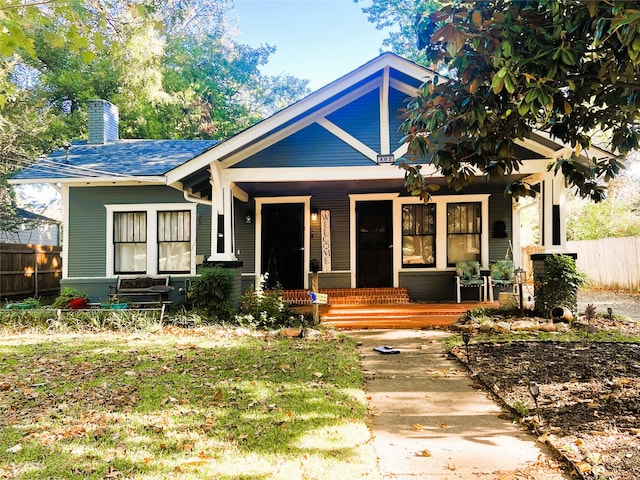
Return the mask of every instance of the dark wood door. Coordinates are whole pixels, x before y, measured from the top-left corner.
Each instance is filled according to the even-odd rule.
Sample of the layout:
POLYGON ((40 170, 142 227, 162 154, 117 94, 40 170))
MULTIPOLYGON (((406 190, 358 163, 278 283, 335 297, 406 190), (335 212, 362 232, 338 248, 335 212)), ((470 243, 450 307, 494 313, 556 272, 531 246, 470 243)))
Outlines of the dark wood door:
POLYGON ((364 201, 356 203, 356 242, 357 246, 356 257, 356 267, 357 271, 356 278, 357 287, 389 287, 393 285, 392 270, 393 253, 392 214, 392 201, 364 201))
POLYGON ((269 272, 267 284, 270 287, 280 286, 284 289, 299 289, 304 287, 304 211, 303 204, 264 204, 262 208, 262 272, 269 272))

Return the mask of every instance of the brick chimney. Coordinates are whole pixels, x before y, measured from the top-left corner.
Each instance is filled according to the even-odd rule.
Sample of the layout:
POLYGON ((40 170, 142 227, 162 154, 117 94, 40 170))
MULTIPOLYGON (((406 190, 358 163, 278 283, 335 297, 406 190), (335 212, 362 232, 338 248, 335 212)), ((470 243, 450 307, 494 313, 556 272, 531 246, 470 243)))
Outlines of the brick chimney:
POLYGON ((102 144, 113 141, 118 140, 119 136, 118 131, 119 115, 117 107, 109 102, 101 99, 87 100, 88 124, 88 144, 102 144))

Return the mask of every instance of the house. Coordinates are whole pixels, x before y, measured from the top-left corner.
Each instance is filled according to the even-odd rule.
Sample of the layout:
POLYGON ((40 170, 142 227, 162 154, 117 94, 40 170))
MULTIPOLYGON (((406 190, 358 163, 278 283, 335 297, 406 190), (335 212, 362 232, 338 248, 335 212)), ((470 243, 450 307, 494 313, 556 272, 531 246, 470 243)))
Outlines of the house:
POLYGON ((38 214, 31 212, 21 208, 16 208, 16 218, 15 227, 9 230, 0 230, 0 243, 23 244, 60 246, 60 221, 38 214))
MULTIPOLYGON (((285 289, 310 289, 310 271, 318 269, 319 288, 404 287, 415 301, 442 301, 455 299, 454 264, 460 260, 479 260, 483 269, 511 254, 516 265, 520 264, 520 224, 518 203, 503 193, 505 184, 489 183, 481 176, 461 193, 448 190, 445 181, 428 205, 407 194, 403 186, 405 172, 396 165, 407 152, 401 140, 399 108, 433 72, 392 53, 385 53, 348 74, 225 141, 117 140, 117 108, 101 99, 89 103, 89 140, 73 143, 68 151, 58 151, 15 176, 11 183, 55 183, 60 185, 65 215, 63 233, 64 271, 62 284, 84 289, 98 299, 123 274, 170 274, 174 292, 197 274, 197 266, 207 261, 234 269, 243 290, 254 284, 257 274, 266 272, 285 289)), ((567 148, 540 132, 517 144, 523 165, 518 175, 537 186, 541 241, 546 252, 565 251, 565 191, 563 178, 546 172, 547 163, 565 153, 567 148)), ((424 173, 438 175, 425 164, 424 173)))

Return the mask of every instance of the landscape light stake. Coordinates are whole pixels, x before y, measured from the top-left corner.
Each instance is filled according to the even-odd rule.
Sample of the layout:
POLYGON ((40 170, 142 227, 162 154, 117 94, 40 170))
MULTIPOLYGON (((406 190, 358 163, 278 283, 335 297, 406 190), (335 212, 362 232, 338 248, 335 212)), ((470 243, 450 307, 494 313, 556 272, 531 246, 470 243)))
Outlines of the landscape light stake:
POLYGON ((462 333, 462 338, 465 345, 465 349, 467 361, 467 363, 470 363, 469 350, 468 345, 469 347, 470 337, 470 333, 466 331, 462 333))
POLYGON ((538 421, 541 422, 540 409, 539 411, 538 401, 538 397, 540 393, 540 391, 539 387, 537 383, 533 381, 532 380, 529 384, 529 391, 534 400, 536 408, 537 418, 538 416, 538 421))
POLYGON ((514 270, 515 283, 518 285, 519 301, 520 317, 524 316, 523 284, 526 280, 526 271, 519 267, 514 270))

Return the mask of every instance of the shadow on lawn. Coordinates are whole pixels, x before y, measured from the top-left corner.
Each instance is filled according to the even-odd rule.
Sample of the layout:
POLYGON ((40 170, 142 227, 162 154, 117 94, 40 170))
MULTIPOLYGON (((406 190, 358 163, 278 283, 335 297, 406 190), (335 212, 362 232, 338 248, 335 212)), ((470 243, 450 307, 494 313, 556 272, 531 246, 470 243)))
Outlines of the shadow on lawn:
POLYGON ((369 438, 364 419, 366 409, 357 357, 353 344, 341 338, 312 340, 244 337, 220 340, 200 338, 176 340, 145 335, 125 338, 68 337, 66 342, 44 337, 41 342, 2 346, 4 361, 0 370, 0 465, 0 473, 13 478, 111 478, 128 477, 149 478, 180 473, 180 478, 202 478, 203 471, 220 479, 269 478, 276 473, 302 476, 305 468, 340 472, 342 465, 357 465, 362 455, 359 449, 369 438), (10 453, 17 444, 21 448, 10 453))

